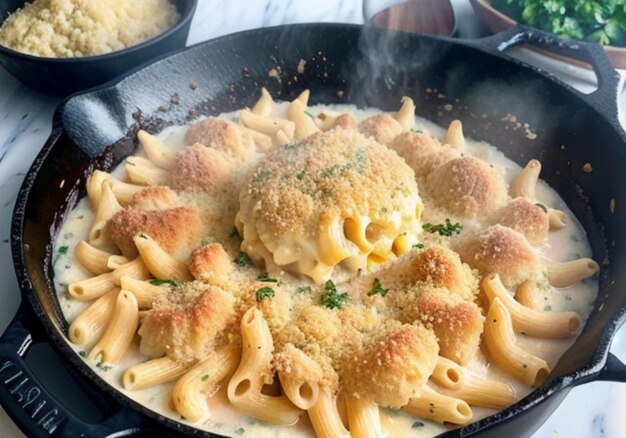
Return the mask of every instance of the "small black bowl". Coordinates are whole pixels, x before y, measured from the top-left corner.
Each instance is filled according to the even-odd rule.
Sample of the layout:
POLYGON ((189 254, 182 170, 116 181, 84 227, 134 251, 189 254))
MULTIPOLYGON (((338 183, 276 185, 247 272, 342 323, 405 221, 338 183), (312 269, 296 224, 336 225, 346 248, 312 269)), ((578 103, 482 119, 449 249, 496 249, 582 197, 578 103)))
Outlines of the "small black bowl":
MULTIPOLYGON (((51 58, 34 56, 15 51, 0 45, 0 64, 17 79, 43 93, 64 96, 102 84, 156 57, 184 47, 188 36, 192 18, 197 5, 197 0, 170 0, 180 13, 180 19, 176 24, 164 32, 140 44, 121 50, 101 55, 69 58, 51 58)), ((0 1, 0 26, 12 12, 25 5, 26 1, 12 0, 0 1)))

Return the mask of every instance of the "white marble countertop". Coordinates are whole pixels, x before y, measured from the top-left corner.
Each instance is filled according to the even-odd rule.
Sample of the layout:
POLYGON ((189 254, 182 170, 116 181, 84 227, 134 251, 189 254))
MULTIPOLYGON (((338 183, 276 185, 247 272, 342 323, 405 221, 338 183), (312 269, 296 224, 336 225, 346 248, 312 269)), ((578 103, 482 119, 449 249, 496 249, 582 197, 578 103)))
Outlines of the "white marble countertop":
MULTIPOLYGON (((10 222, 17 191, 29 166, 51 131, 53 112, 61 99, 42 95, 21 84, 0 67, 0 276, 3 280, 3 287, 0 296, 0 332, 4 331, 18 308, 20 297, 10 255, 10 222)), ((271 25, 304 22, 337 22, 362 23, 361 0, 316 0, 314 8, 309 2, 290 0, 200 0, 187 44, 193 44, 214 37, 236 31, 271 25)), ((594 382, 573 389, 550 418, 533 436, 542 438, 553 437, 609 437, 614 438, 626 436, 626 384, 601 382, 594 382)), ((478 26, 468 0, 453 0, 458 28, 466 35, 471 34, 478 26)), ((626 361, 626 329, 621 329, 615 337, 611 351, 622 361, 626 361)), ((0 434, 4 437, 23 436, 0 407, 0 434)), ((572 69, 556 64, 551 69, 558 75, 568 81, 572 69)), ((624 106, 623 98, 620 106, 624 106)))

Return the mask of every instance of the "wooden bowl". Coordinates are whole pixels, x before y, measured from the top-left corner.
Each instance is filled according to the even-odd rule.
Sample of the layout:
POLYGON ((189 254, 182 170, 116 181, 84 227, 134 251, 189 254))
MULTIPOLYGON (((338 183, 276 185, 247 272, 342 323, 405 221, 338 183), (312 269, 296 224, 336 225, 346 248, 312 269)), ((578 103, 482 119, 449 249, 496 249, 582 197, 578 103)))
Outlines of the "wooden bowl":
MULTIPOLYGON (((494 33, 503 31, 517 24, 515 20, 492 7, 488 0, 469 0, 476 14, 487 27, 494 33)), ((626 48, 614 46, 604 46, 604 50, 614 67, 619 68, 626 69, 626 48)))
POLYGON ((440 35, 449 36, 454 32, 455 21, 453 11, 449 0, 409 0, 404 2, 390 7, 379 12, 371 18, 371 23, 375 26, 395 30, 440 35))

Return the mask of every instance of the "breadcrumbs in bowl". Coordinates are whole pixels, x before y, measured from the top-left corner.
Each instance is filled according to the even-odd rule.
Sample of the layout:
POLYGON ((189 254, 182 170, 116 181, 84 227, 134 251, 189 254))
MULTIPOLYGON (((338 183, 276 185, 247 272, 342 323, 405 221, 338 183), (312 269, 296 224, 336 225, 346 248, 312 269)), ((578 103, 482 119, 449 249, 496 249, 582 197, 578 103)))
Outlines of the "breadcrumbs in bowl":
POLYGON ((135 0, 131 2, 124 0, 100 0, 95 2, 90 0, 35 0, 11 14, 0 28, 0 44, 17 51, 37 56, 50 57, 71 57, 97 55, 124 49, 145 41, 163 32, 175 24, 180 18, 177 8, 166 0, 135 0))
POLYGON ((24 83, 47 94, 66 95, 102 84, 119 76, 144 63, 185 46, 197 0, 36 0, 29 2, 12 0, 0 3, 0 63, 10 73, 24 83))

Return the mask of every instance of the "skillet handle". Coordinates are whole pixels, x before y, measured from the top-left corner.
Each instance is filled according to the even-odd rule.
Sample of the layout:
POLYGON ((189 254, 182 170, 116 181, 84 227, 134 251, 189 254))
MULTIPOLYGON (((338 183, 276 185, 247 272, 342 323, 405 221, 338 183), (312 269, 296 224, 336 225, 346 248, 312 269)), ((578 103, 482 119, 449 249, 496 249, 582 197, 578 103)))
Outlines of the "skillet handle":
POLYGON ((144 420, 138 413, 124 406, 116 406, 111 414, 99 424, 91 424, 82 421, 65 408, 45 387, 30 370, 24 359, 25 354, 33 343, 43 337, 37 334, 38 330, 37 322, 30 315, 23 302, 13 320, 0 339, 0 403, 11 418, 28 437, 67 436, 103 438, 114 433, 137 431, 145 431, 144 420))
POLYGON ((609 352, 607 359, 607 361, 605 365, 598 375, 597 380, 605 381, 622 382, 626 382, 626 364, 619 360, 616 356, 609 352))
MULTIPOLYGON (((589 94, 583 93, 567 85, 585 101, 597 110, 611 118, 619 127, 618 112, 618 103, 620 80, 620 76, 611 63, 601 45, 594 43, 579 41, 565 40, 547 32, 521 25, 516 25, 504 31, 494 35, 474 40, 463 40, 464 44, 478 49, 482 51, 502 57, 506 50, 525 44, 529 45, 569 58, 590 64, 597 78, 598 84, 598 89, 589 94)), ((547 73, 542 69, 532 65, 527 65, 531 68, 558 81, 558 79, 547 73)))

